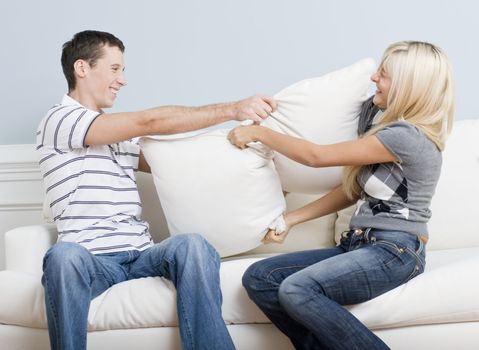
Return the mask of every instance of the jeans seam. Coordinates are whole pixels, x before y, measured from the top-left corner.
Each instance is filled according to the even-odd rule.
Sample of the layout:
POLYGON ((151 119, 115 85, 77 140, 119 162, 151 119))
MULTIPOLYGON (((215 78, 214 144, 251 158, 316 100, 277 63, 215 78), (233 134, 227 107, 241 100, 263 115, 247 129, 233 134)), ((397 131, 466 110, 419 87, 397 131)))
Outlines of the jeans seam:
POLYGON ((423 262, 423 260, 419 255, 424 249, 424 245, 422 241, 419 238, 419 244, 420 244, 416 252, 415 250, 414 250, 408 247, 406 247, 406 251, 408 251, 411 255, 415 257, 417 264, 421 266, 422 269, 426 268, 425 267, 425 262, 423 262))
POLYGON ((406 283, 419 274, 419 270, 420 272, 418 265, 415 265, 412 272, 411 273, 402 283, 402 284, 406 283))
MULTIPOLYGON (((274 270, 269 271, 269 272, 266 276, 266 280, 270 283, 272 279, 269 277, 275 272, 281 270, 295 268, 305 268, 311 265, 292 265, 290 266, 285 266, 273 269, 274 270)), ((278 285, 282 284, 275 281, 274 281, 277 285, 278 285)))
MULTIPOLYGON (((50 293, 48 293, 48 302, 52 311, 53 315, 54 313, 53 321, 55 329, 57 336, 55 340, 57 342, 56 347, 56 348, 60 349, 61 347, 59 343, 58 342, 60 337, 57 335, 61 333, 60 332, 57 321, 58 317, 58 313, 57 312, 54 304, 50 295, 50 293)), ((46 282, 46 285, 49 285, 49 280, 47 276, 48 275, 44 273, 44 277, 46 282)))
MULTIPOLYGON (((186 309, 183 303, 182 299, 179 298, 178 291, 177 294, 177 298, 178 308, 181 308, 182 313, 185 317, 184 318, 185 322, 182 324, 183 328, 187 334, 187 340, 189 341, 189 345, 191 349, 194 349, 194 344, 192 341, 192 334, 191 329, 189 325, 189 321, 187 317, 186 316, 186 309)), ((175 262, 168 259, 169 258, 163 257, 163 261, 167 263, 168 267, 168 277, 164 276, 165 277, 169 280, 171 281, 172 277, 171 275, 170 266, 174 265, 176 266, 175 262)), ((155 270, 162 264, 160 263, 154 265, 155 270)), ((161 277, 161 272, 160 275, 161 277)))
POLYGON ((421 265, 419 266, 424 267, 424 264, 422 260, 413 250, 406 248, 406 250, 410 255, 414 257, 418 265, 421 265))
POLYGON ((376 245, 389 247, 394 249, 396 250, 396 254, 392 258, 385 262, 384 261, 384 265, 390 265, 390 264, 398 259, 399 259, 399 254, 403 254, 400 249, 395 243, 383 240, 377 240, 375 241, 376 245))
POLYGON ((178 300, 179 307, 181 307, 181 310, 184 317, 185 322, 183 322, 183 325, 182 325, 185 330, 185 331, 187 334, 187 339, 184 341, 189 341, 189 347, 190 349, 194 349, 194 344, 192 340, 193 339, 191 329, 189 324, 189 320, 186 316, 186 309, 184 305, 182 300, 178 300))

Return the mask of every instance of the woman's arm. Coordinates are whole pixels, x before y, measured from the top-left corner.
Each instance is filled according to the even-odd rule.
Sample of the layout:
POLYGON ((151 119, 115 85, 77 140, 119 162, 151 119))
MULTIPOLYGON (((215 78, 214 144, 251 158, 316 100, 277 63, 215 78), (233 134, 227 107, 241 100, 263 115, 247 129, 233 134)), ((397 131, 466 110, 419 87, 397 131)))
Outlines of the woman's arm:
POLYGON ((356 202, 358 198, 349 199, 344 192, 342 185, 340 185, 326 195, 300 208, 287 213, 285 215, 286 230, 282 233, 277 233, 274 231, 268 231, 263 240, 263 243, 283 243, 290 229, 295 225, 333 213, 350 206, 356 202))
POLYGON ((327 145, 319 145, 306 140, 282 134, 265 127, 259 126, 241 126, 232 130, 228 136, 230 142, 242 149, 246 147, 248 143, 258 141, 268 146, 272 149, 301 164, 312 167, 322 167, 372 164, 397 161, 397 158, 387 149, 383 145, 376 136, 372 135, 360 139, 327 145))

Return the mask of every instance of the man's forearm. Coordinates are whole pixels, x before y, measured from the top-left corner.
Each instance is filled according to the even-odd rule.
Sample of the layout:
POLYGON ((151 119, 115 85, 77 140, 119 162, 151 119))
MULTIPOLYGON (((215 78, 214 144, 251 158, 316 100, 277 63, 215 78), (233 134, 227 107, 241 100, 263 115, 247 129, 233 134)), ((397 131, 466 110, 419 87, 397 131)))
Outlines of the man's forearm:
POLYGON ((141 112, 140 123, 145 124, 146 134, 171 134, 190 131, 204 128, 234 119, 235 119, 234 103, 223 103, 197 107, 169 106, 165 106, 149 109, 141 112))

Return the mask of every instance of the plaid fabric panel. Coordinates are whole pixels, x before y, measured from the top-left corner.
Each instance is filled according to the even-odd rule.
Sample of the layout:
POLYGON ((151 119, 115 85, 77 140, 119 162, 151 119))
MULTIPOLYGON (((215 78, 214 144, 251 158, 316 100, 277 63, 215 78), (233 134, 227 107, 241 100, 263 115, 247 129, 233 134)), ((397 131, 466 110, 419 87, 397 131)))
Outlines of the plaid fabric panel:
POLYGON ((364 190, 363 192, 362 199, 367 204, 361 206, 360 211, 370 211, 374 216, 381 214, 388 216, 400 217, 408 219, 409 215, 409 211, 406 205, 408 201, 408 191, 407 180, 404 176, 401 166, 396 163, 384 163, 382 164, 376 164, 368 167, 363 170, 360 177, 360 182, 364 190))

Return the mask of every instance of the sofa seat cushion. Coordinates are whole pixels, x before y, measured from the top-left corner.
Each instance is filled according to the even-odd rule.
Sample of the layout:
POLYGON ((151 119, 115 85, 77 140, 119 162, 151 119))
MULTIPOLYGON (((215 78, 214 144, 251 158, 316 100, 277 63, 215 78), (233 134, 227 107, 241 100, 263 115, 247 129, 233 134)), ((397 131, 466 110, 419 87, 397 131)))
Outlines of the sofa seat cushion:
MULTIPOLYGON (((432 251, 428 253, 426 272, 406 284, 374 299, 358 305, 348 306, 352 313, 372 329, 377 329, 436 323, 479 321, 479 281, 474 277, 479 267, 479 247, 461 249, 432 251)), ((92 301, 89 316, 89 327, 90 331, 113 329, 177 326, 176 303, 175 289, 171 282, 163 278, 156 277, 128 281, 115 285, 92 301)), ((0 323, 36 328, 46 328, 46 322, 43 298, 43 290, 39 276, 25 273, 6 270, 0 272, 0 323)), ((248 298, 244 289, 241 285, 241 276, 249 265, 261 259, 260 257, 247 257, 222 262, 221 275, 223 298, 223 315, 227 324, 264 323, 269 322, 262 313, 248 298)))

